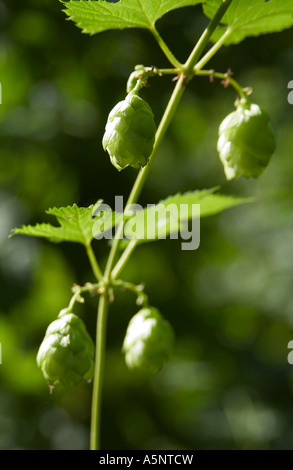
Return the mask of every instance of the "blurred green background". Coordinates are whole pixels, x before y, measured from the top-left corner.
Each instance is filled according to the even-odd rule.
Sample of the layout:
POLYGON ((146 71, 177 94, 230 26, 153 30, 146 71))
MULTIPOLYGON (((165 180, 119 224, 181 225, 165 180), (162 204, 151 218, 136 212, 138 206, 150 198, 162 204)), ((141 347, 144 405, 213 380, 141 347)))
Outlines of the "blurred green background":
MULTIPOLYGON (((223 73, 230 67, 242 85, 254 87, 253 100, 269 112, 277 132, 278 146, 270 165, 259 180, 226 182, 216 149, 218 124, 232 109, 236 93, 204 78, 194 79, 186 92, 154 165, 141 198, 143 204, 154 203, 170 194, 220 185, 222 193, 256 197, 256 202, 201 221, 201 246, 196 252, 180 251, 180 241, 169 240, 139 247, 123 274, 126 280, 145 283, 151 302, 169 319, 176 333, 176 347, 172 359, 160 373, 147 380, 127 371, 120 349, 128 321, 137 309, 132 294, 119 294, 110 312, 102 428, 102 448, 107 449, 291 449, 293 440, 293 366, 288 363, 288 342, 293 339, 293 189, 292 185, 293 159, 292 107, 287 102, 288 82, 293 79, 293 29, 281 33, 247 39, 237 46, 222 49, 210 65, 223 73)), ((51 396, 40 371, 36 368, 35 356, 47 326, 68 303, 72 284, 94 280, 82 246, 71 244, 51 245, 48 241, 21 237, 8 238, 11 228, 25 224, 45 221, 54 222, 44 212, 49 207, 78 204, 86 207, 100 198, 113 206, 115 194, 127 196, 137 173, 131 168, 119 174, 111 164, 101 145, 107 115, 116 102, 124 97, 127 78, 137 63, 167 67, 166 60, 148 32, 139 30, 111 31, 92 37, 85 35, 66 19, 59 2, 50 0, 0 1, 0 78, 3 96, 0 108, 0 341, 3 349, 0 371, 0 449, 88 449, 91 391, 90 385, 71 391, 56 389, 51 396)), ((174 11, 158 22, 158 28, 179 59, 184 61, 207 22, 199 6, 174 11)), ((153 79, 144 94, 154 111, 158 123, 174 86, 169 77, 153 79)), ((91 298, 77 309, 94 338, 97 299, 91 298)), ((108 245, 101 240, 94 245, 103 266, 108 252, 108 245)))

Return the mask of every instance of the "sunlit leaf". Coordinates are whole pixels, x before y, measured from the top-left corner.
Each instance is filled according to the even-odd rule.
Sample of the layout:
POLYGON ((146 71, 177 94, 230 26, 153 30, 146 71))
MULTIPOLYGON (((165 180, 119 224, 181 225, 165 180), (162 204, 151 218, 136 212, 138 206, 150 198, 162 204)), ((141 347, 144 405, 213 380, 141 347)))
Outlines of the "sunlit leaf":
MULTIPOLYGON (((292 0, 233 0, 221 22, 223 26, 219 26, 216 30, 212 38, 215 42, 227 31, 227 37, 224 44, 235 44, 240 42, 249 36, 257 36, 263 34, 278 32, 293 26, 293 4, 292 0)), ((203 8, 205 14, 212 19, 223 0, 208 0, 203 8)))
POLYGON ((68 2, 63 2, 66 6, 65 12, 72 21, 86 33, 93 34, 111 29, 140 28, 152 29, 158 19, 167 13, 175 9, 187 6, 192 6, 200 3, 204 3, 205 0, 133 0, 121 0, 114 3, 101 0, 71 0, 68 2))
POLYGON ((47 210, 48 214, 56 217, 60 226, 54 226, 47 223, 24 226, 23 227, 14 229, 10 235, 14 235, 18 234, 31 236, 48 238, 51 242, 63 242, 63 241, 80 243, 88 246, 93 238, 92 230, 95 219, 92 214, 93 214, 94 205, 86 208, 84 207, 79 207, 75 204, 72 206, 57 208, 52 208, 47 210))

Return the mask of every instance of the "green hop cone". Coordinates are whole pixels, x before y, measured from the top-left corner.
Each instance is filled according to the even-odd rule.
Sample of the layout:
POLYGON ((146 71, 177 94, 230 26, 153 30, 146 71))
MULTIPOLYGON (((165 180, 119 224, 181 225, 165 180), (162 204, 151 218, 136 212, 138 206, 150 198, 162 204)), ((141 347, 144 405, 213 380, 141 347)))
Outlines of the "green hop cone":
POLYGON ((94 343, 89 335, 83 322, 79 317, 72 313, 68 313, 62 315, 56 320, 51 323, 47 329, 46 333, 37 355, 37 364, 41 369, 45 378, 50 386, 60 384, 66 387, 70 387, 89 381, 93 378, 94 366, 94 343))
POLYGON ((165 320, 157 309, 152 307, 148 307, 140 310, 130 321, 127 330, 122 349, 125 354, 125 360, 129 369, 133 369, 148 373, 153 373, 161 369, 172 353, 174 338, 173 330, 169 322, 165 320))
POLYGON ((103 149, 108 152, 112 163, 119 171, 129 166, 136 168, 142 167, 146 165, 152 152, 155 139, 156 128, 152 111, 149 105, 133 91, 128 94, 125 99, 117 104, 109 114, 103 139, 103 149))
POLYGON ((242 176, 246 178, 258 178, 267 166, 276 147, 275 135, 268 114, 257 105, 245 99, 243 99, 238 102, 236 111, 232 112, 224 119, 219 128, 219 137, 217 147, 220 158, 223 164, 226 177, 229 180, 242 176))

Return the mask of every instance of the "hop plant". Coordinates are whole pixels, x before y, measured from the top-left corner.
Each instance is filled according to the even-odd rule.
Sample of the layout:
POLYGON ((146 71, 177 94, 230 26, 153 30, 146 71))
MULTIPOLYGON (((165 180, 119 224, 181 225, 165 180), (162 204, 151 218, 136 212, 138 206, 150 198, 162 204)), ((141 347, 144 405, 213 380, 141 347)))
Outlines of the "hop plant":
POLYGON ((79 317, 72 313, 66 313, 51 323, 47 329, 46 333, 37 355, 37 364, 41 369, 45 378, 50 386, 61 384, 65 387, 71 387, 92 379, 94 370, 94 343, 89 335, 83 322, 79 317))
POLYGON ((261 175, 268 164, 275 149, 276 145, 275 136, 270 119, 266 112, 260 108, 257 104, 251 103, 246 99, 242 99, 238 102, 236 111, 232 112, 224 119, 219 128, 219 137, 217 147, 220 158, 223 164, 226 177, 229 180, 240 176, 257 178, 261 175))
POLYGON ((125 354, 125 359, 126 363, 129 368, 149 373, 153 373, 161 369, 170 356, 172 351, 174 336, 171 325, 165 320, 157 309, 153 307, 148 307, 142 309, 131 319, 127 329, 122 349, 125 354))
POLYGON ((109 114, 102 143, 104 150, 108 152, 112 163, 119 171, 129 166, 136 168, 142 167, 146 165, 152 152, 155 139, 156 128, 152 111, 147 102, 137 95, 136 91, 134 90, 127 94, 126 99, 118 103, 109 114))

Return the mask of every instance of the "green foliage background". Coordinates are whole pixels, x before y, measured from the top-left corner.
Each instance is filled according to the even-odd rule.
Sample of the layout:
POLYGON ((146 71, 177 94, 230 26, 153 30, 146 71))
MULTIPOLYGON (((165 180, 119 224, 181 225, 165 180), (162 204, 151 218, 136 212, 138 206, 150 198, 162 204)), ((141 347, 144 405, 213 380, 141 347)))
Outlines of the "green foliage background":
MULTIPOLYGON (((104 449, 291 449, 293 436, 293 370, 287 359, 289 341, 293 339, 292 321, 293 317, 292 285, 293 275, 292 107, 287 102, 287 83, 293 79, 293 29, 281 33, 247 39, 241 44, 223 49, 210 65, 224 73, 230 66, 241 84, 254 88, 253 99, 270 113, 278 134, 278 148, 269 167, 258 181, 238 180, 227 184, 216 150, 218 124, 232 109, 236 93, 204 78, 192 80, 155 162, 141 199, 144 204, 154 203, 170 194, 221 185, 223 193, 256 197, 256 202, 201 221, 201 246, 196 252, 180 251, 180 241, 169 240, 140 246, 123 274, 128 281, 145 282, 150 301, 171 321, 176 333, 176 348, 172 361, 150 381, 127 371, 120 349, 128 322, 137 309, 132 294, 119 294, 109 316, 102 445, 104 449)), ((141 30, 111 31, 92 37, 83 34, 63 15, 59 2, 30 0, 0 1, 0 77, 4 100, 0 108, 0 340, 2 347, 2 363, 0 367, 0 449, 88 449, 91 387, 87 386, 71 391, 56 389, 51 396, 41 373, 36 367, 35 356, 47 326, 68 303, 72 284, 93 280, 82 246, 71 244, 52 245, 46 241, 21 237, 7 238, 11 229, 22 224, 51 221, 44 211, 49 207, 78 204, 86 207, 100 198, 114 207, 114 195, 128 195, 137 172, 129 168, 120 174, 113 168, 101 145, 107 115, 116 102, 124 97, 127 78, 137 63, 162 67, 168 65, 149 32, 141 30)), ((200 6, 175 11, 158 21, 158 28, 179 59, 184 61, 207 23, 200 6)), ((143 92, 159 121, 173 87, 170 77, 151 79, 151 87, 143 92)), ((94 338, 96 312, 96 298, 77 308, 94 338)), ((108 252, 107 242, 99 241, 94 247, 103 265, 108 252)))

